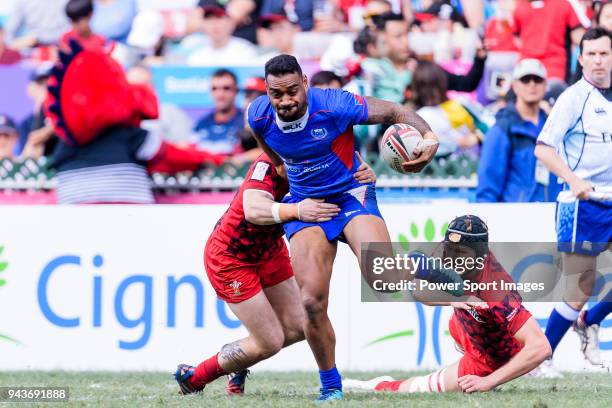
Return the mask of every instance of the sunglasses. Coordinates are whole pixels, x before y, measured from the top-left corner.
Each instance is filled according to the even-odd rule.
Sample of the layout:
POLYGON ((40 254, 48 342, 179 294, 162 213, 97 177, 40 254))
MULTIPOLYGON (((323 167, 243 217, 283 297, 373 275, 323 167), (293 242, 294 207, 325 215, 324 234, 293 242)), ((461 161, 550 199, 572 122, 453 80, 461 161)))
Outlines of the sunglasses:
POLYGON ((231 91, 235 90, 235 87, 231 86, 212 86, 212 88, 211 88, 213 92, 216 91, 220 90, 227 91, 231 91))
POLYGON ((527 84, 532 81, 537 84, 540 84, 544 82, 544 78, 534 75, 527 75, 525 76, 520 78, 519 81, 524 84, 527 84))

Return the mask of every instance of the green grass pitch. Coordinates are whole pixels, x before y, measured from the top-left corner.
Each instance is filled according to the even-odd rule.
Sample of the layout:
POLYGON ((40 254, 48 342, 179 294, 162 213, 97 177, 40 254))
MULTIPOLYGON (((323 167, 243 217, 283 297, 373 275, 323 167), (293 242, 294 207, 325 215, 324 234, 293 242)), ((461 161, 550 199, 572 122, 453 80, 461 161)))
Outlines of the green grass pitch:
MULTIPOLYGON (((224 393, 225 379, 220 379, 206 388, 203 393, 197 395, 181 396, 177 394, 177 387, 170 373, 136 373, 84 372, 0 372, 0 386, 69 386, 70 398, 68 403, 41 403, 36 406, 49 408, 56 406, 81 407, 232 407, 299 407, 315 406, 312 401, 318 396, 318 375, 314 372, 260 372, 254 371, 247 382, 245 396, 228 399, 224 393)), ((428 407, 436 408, 453 407, 537 407, 612 407, 612 374, 576 373, 566 373, 565 378, 556 380, 544 379, 522 378, 509 383, 490 393, 465 395, 458 393, 436 394, 406 394, 346 392, 344 401, 334 402, 330 406, 355 407, 428 407)), ((353 378, 368 379, 382 374, 361 372, 353 373, 343 373, 353 378)), ((16 404, 0 403, 0 406, 24 407, 37 405, 24 403, 16 404)), ((393 372, 394 378, 404 378, 415 373, 393 372)))

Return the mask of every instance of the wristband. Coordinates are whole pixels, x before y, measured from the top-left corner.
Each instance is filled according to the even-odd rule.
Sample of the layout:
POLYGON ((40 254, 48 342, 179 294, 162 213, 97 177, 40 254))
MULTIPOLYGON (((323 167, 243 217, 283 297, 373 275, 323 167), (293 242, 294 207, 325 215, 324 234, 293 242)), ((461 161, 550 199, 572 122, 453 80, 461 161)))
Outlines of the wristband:
POLYGON ((301 200, 299 203, 298 201, 297 208, 297 216, 298 220, 300 220, 301 222, 300 209, 300 205, 302 204, 301 200))
POLYGON ((275 223, 281 223, 280 211, 280 207, 281 203, 275 202, 271 207, 271 213, 275 223))

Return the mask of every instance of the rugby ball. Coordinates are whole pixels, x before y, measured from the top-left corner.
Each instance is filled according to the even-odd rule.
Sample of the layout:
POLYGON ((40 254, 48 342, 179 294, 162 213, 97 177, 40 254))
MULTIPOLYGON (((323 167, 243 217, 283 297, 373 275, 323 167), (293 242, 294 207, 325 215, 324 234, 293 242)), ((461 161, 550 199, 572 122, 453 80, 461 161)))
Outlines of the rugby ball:
POLYGON ((425 144, 422 135, 412 126, 405 124, 394 124, 386 130, 380 142, 380 153, 384 161, 394 170, 400 173, 405 173, 401 165, 403 163, 413 160, 417 158, 425 144))

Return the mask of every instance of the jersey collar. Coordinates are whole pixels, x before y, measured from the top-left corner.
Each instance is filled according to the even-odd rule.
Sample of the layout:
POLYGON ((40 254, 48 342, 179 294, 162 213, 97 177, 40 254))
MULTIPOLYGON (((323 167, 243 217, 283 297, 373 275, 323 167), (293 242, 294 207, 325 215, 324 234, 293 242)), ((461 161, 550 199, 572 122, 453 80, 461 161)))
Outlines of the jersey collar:
POLYGON ((275 120, 278 127, 283 133, 289 133, 303 131, 306 127, 309 115, 309 111, 308 108, 304 115, 300 118, 294 121, 290 122, 285 122, 280 119, 277 114, 275 116, 275 120))

